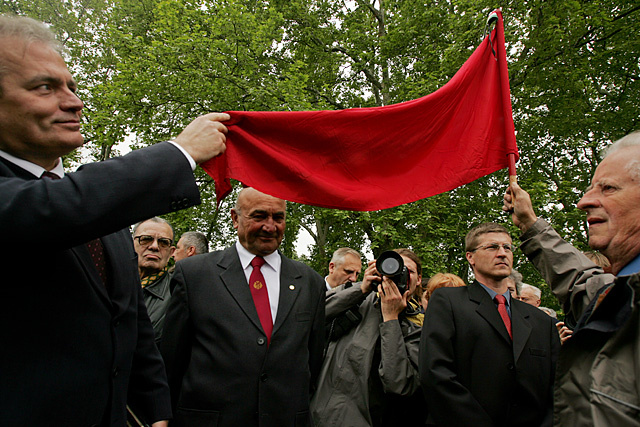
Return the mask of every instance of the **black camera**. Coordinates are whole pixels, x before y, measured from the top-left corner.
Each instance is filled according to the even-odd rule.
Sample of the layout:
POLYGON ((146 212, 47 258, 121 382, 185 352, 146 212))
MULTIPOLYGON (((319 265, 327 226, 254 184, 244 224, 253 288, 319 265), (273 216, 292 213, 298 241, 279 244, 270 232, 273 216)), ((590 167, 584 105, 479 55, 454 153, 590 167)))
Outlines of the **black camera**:
POLYGON ((408 288, 409 280, 409 274, 408 269, 404 266, 404 262, 401 256, 397 253, 393 251, 385 251, 376 259, 376 269, 380 275, 389 277, 396 285, 400 293, 403 295, 408 288))

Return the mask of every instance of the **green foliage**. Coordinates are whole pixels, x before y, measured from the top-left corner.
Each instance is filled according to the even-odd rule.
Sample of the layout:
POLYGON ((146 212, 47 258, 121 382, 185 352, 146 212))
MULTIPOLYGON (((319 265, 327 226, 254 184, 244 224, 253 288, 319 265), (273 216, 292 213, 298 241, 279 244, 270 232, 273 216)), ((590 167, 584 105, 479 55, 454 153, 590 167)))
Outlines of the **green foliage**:
MULTIPOLYGON (((0 11, 26 14, 51 23, 70 51, 71 67, 80 82, 80 92, 87 105, 84 130, 91 155, 98 160, 110 157, 115 144, 130 141, 133 149, 175 136, 195 117, 208 111, 333 109, 387 105, 421 97, 438 89, 452 77, 484 37, 486 17, 497 3, 481 0, 438 1, 430 0, 71 0, 12 0, 0 2, 0 11)), ((530 0, 518 2, 506 0, 497 4, 503 8, 514 117, 521 156, 518 179, 530 193, 537 212, 580 249, 586 249, 586 223, 576 204, 600 160, 599 149, 637 128, 640 103, 639 37, 640 7, 635 0, 530 0)), ((287 255, 296 256, 294 244, 301 230, 307 230, 314 240, 309 254, 300 257, 324 275, 333 250, 345 245, 376 256, 382 249, 410 247, 423 259, 425 277, 444 270, 469 278, 463 248, 464 235, 473 226, 484 221, 511 223, 501 210, 502 194, 507 184, 506 173, 501 171, 445 194, 379 212, 348 212, 289 204, 288 226, 282 249, 287 255)), ((233 199, 224 200, 217 211, 212 180, 198 170, 197 175, 204 204, 169 216, 179 233, 193 228, 209 234, 216 249, 227 245, 235 239, 228 213, 233 199)), ((542 279, 524 257, 517 257, 516 264, 528 283, 542 285, 542 279)), ((558 308, 545 286, 543 304, 558 308)))

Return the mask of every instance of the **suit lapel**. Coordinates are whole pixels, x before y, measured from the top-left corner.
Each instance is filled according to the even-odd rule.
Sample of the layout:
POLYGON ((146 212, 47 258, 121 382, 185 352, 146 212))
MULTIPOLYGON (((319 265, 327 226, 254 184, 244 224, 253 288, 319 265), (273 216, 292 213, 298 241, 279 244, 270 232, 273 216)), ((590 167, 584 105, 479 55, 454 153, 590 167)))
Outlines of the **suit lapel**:
MULTIPOLYGON (((130 304, 131 298, 137 293, 131 292, 127 289, 132 278, 127 274, 131 269, 115 265, 111 260, 123 259, 123 254, 133 254, 132 239, 128 231, 122 229, 122 231, 105 236, 101 238, 107 259, 107 274, 109 278, 110 294, 110 300, 116 308, 116 312, 123 312, 130 304)), ((92 269, 95 275, 100 290, 105 291, 105 287, 102 284, 96 269, 92 269)), ((135 270, 137 273, 137 258, 126 259, 136 266, 135 270)))
POLYGON ((71 252, 75 255, 83 269, 91 285, 102 301, 107 305, 112 305, 106 289, 94 265, 94 262, 85 243, 72 248, 71 252))
POLYGON ((476 311, 480 316, 492 326, 501 337, 511 345, 511 339, 494 303, 487 292, 476 282, 475 282, 468 286, 470 299, 478 304, 476 311))
POLYGON ((293 262, 281 254, 280 292, 279 297, 279 301, 276 320, 275 319, 272 335, 274 335, 284 322, 292 308, 301 291, 303 285, 301 281, 302 275, 293 262))
POLYGON ((264 332, 254 303, 252 295, 239 259, 235 246, 233 246, 224 251, 225 253, 218 263, 219 267, 224 270, 220 276, 225 287, 235 300, 244 313, 259 330, 264 332))
POLYGON ((526 303, 512 300, 511 312, 512 320, 513 347, 514 359, 517 362, 525 346, 529 339, 532 329, 529 319, 529 315, 523 313, 520 305, 526 303))

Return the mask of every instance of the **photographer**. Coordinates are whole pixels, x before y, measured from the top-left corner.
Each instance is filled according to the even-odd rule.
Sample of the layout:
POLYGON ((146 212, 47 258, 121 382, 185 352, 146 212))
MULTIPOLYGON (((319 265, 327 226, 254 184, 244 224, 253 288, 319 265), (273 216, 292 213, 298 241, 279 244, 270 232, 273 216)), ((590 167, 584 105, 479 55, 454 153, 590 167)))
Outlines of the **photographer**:
POLYGON ((412 405, 413 399, 423 399, 419 389, 418 362, 418 348, 423 317, 419 309, 419 302, 413 297, 421 277, 421 264, 419 258, 409 249, 396 249, 407 271, 404 277, 380 277, 375 261, 370 262, 361 283, 341 285, 327 292, 326 313, 329 328, 338 324, 342 325, 340 332, 331 331, 317 389, 311 401, 312 415, 317 426, 334 425, 364 426, 395 425, 402 420, 416 420, 420 423, 424 422, 423 405, 412 405), (403 293, 398 289, 407 288, 403 293))

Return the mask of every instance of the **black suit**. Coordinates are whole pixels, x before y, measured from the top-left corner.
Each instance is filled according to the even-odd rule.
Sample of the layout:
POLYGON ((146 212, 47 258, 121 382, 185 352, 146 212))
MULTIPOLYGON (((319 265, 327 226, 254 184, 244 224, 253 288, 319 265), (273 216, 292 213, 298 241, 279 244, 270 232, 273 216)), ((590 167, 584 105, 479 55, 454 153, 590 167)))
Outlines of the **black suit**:
POLYGON ((60 180, 38 179, 26 171, 0 158, 0 227, 6 250, 1 259, 3 275, 0 322, 0 426, 58 426, 125 425, 125 403, 127 399, 144 416, 153 421, 170 417, 169 394, 161 358, 154 342, 153 333, 143 301, 132 237, 125 227, 139 220, 197 203, 200 198, 188 162, 175 146, 164 143, 131 153, 124 157, 84 166, 60 180), (107 256, 108 288, 102 283, 85 243, 100 236, 107 256))
POLYGON ((420 347, 420 377, 429 405, 431 421, 440 426, 530 426, 551 425, 552 401, 552 388, 559 344, 559 336, 553 320, 541 310, 511 298, 512 342, 494 303, 487 292, 476 282, 467 287, 437 289, 430 299, 425 316, 420 347))
POLYGON ((178 263, 171 282, 175 287, 167 312, 161 351, 166 363, 173 402, 177 407, 173 424, 177 426, 276 426, 311 425, 309 410, 309 394, 320 369, 324 339, 324 279, 304 264, 282 257, 280 280, 280 297, 270 345, 268 345, 235 246, 226 250, 184 259, 178 263))

